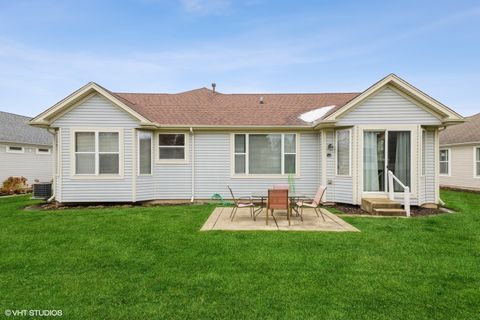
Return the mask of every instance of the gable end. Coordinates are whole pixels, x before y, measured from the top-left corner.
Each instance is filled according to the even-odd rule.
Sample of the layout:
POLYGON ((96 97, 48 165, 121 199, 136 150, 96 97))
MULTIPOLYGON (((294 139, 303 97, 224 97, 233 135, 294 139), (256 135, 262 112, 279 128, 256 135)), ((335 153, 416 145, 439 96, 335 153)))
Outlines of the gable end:
POLYGON ((350 109, 339 117, 336 125, 374 124, 382 123, 385 124, 410 124, 433 125, 442 125, 441 116, 416 103, 390 86, 386 86, 362 102, 350 109))

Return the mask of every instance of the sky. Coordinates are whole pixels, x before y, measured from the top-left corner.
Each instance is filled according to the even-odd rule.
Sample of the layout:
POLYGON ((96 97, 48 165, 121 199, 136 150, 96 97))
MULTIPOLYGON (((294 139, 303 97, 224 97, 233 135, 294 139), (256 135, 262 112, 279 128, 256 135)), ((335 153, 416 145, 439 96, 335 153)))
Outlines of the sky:
POLYGON ((114 92, 161 92, 174 93, 217 84, 217 91, 226 93, 261 92, 360 92, 390 73, 395 73, 418 88, 465 116, 480 112, 480 100, 477 95, 480 90, 480 1, 371 1, 191 0, 58 1, 48 0, 0 0, 0 110, 33 117, 92 80, 114 92))

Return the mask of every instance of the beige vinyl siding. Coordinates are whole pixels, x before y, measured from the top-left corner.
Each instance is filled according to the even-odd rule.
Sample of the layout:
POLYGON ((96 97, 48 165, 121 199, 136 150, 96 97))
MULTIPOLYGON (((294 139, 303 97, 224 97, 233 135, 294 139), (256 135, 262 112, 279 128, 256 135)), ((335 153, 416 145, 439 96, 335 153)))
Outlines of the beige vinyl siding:
POLYGON ((474 160, 474 146, 480 147, 480 144, 476 145, 447 146, 450 150, 450 165, 451 171, 449 176, 440 176, 440 183, 442 186, 446 186, 463 188, 476 189, 480 190, 480 178, 475 178, 474 175, 475 171, 474 160))
POLYGON ((363 124, 367 125, 380 124, 411 124, 434 125, 441 125, 441 121, 429 112, 418 106, 402 95, 390 88, 386 87, 373 96, 364 101, 340 118, 337 125, 354 125, 363 124))
POLYGON ((134 153, 133 146, 133 128, 137 127, 137 121, 125 112, 115 106, 110 102, 104 98, 98 95, 94 95, 65 114, 54 122, 54 126, 61 128, 60 132, 61 146, 61 158, 62 164, 60 182, 60 192, 57 196, 57 200, 64 202, 126 202, 133 201, 133 182, 132 178, 134 161, 133 160, 134 153), (73 130, 80 128, 97 128, 106 129, 109 128, 122 128, 124 138, 123 145, 123 152, 124 174, 122 178, 118 179, 106 179, 101 177, 97 178, 81 179, 72 178, 71 161, 71 153, 74 147, 71 142, 71 134, 73 130))
MULTIPOLYGON (((27 178, 27 184, 32 184, 37 179, 43 182, 52 180, 53 176, 53 153, 47 154, 36 154, 36 148, 48 148, 45 146, 20 144, 6 143, 0 143, 0 184, 10 176, 18 177, 22 176, 27 178), (7 146, 17 146, 25 148, 23 153, 7 153, 6 150, 7 146)), ((52 146, 47 147, 52 151, 52 146)))
MULTIPOLYGON (((230 148, 231 138, 230 133, 217 133, 197 132, 195 135, 195 197, 198 199, 208 199, 215 193, 220 193, 223 197, 230 198, 227 188, 227 184, 231 187, 237 196, 250 195, 257 192, 264 193, 275 184, 288 184, 288 179, 286 175, 282 178, 258 178, 253 176, 246 178, 231 177, 231 152, 230 148)), ((320 143, 318 133, 298 133, 300 148, 297 158, 299 162, 299 177, 295 179, 297 192, 310 197, 314 196, 320 183, 321 172, 320 171, 320 143)))

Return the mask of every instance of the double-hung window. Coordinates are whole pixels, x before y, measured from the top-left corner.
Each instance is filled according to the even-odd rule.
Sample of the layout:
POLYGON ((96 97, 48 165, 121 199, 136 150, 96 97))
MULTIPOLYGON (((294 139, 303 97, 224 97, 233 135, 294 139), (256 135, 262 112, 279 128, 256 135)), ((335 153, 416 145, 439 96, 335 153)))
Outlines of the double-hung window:
POLYGON ((186 134, 183 133, 167 134, 162 133, 158 135, 158 159, 162 162, 185 162, 187 158, 186 144, 186 134))
POLYGON ((152 174, 152 132, 139 131, 138 134, 138 171, 140 175, 148 175, 152 174))
POLYGON ((450 149, 440 149, 440 172, 438 172, 442 175, 449 175, 450 173, 450 149))
POLYGON ((36 150, 36 154, 43 154, 47 155, 51 154, 51 149, 47 148, 37 148, 36 150))
POLYGON ((120 175, 120 131, 105 131, 78 131, 74 133, 75 163, 75 175, 120 175))
POLYGON ((475 177, 480 178, 480 147, 475 147, 475 177))
POLYGON ((351 162, 350 158, 351 154, 350 150, 351 148, 351 130, 349 129, 336 130, 336 156, 337 166, 336 170, 338 176, 350 176, 350 172, 351 162))
POLYGON ((9 153, 24 153, 24 151, 25 151, 23 147, 17 146, 7 146, 6 148, 6 152, 9 153))
POLYGON ((265 175, 278 174, 296 174, 297 170, 297 134, 234 134, 234 173, 238 175, 248 175, 261 174, 265 175))

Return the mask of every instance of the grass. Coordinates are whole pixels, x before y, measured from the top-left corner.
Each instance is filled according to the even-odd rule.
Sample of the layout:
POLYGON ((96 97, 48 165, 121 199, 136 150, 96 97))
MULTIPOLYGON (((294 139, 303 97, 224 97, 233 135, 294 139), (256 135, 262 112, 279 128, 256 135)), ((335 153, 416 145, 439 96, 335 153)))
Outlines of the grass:
POLYGON ((64 319, 75 319, 214 318, 275 319, 279 318, 370 319, 479 319, 480 312, 480 198, 478 194, 444 191, 442 199, 459 212, 454 214, 406 219, 384 219, 349 217, 344 219, 360 229, 361 233, 263 232, 198 232, 212 210, 212 206, 107 208, 103 209, 76 209, 60 211, 26 211, 22 208, 34 202, 25 196, 0 199, 0 315, 6 309, 62 309, 64 319))

